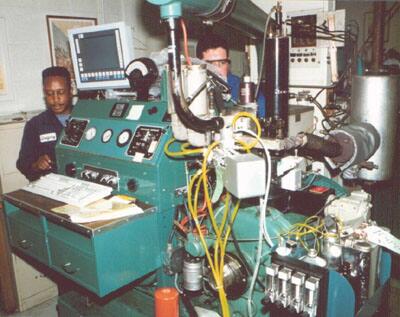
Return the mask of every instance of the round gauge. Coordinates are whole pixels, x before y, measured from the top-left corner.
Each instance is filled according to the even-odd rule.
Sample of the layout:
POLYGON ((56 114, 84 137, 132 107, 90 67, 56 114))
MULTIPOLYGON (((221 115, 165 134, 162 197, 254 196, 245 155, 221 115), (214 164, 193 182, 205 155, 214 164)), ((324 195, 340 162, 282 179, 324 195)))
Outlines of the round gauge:
POLYGON ((85 136, 86 140, 90 141, 91 140, 96 136, 96 133, 97 131, 95 127, 93 127, 89 128, 85 133, 85 136))
POLYGON ((108 129, 104 131, 102 135, 102 142, 105 143, 109 142, 113 134, 113 130, 112 129, 108 129))
POLYGON ((130 139, 132 134, 131 130, 127 129, 125 130, 123 130, 118 136, 117 140, 117 144, 119 147, 123 147, 124 146, 128 143, 130 139))

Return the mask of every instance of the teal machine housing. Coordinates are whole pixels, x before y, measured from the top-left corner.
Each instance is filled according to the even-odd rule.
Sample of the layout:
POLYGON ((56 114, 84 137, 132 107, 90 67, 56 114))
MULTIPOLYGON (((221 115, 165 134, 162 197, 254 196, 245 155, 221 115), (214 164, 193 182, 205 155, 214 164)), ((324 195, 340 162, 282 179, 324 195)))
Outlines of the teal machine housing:
POLYGON ((165 143, 172 137, 169 123, 165 119, 168 104, 162 99, 154 102, 142 102, 118 100, 83 100, 78 102, 73 110, 68 128, 63 131, 56 147, 58 173, 103 184, 113 188, 113 194, 123 194, 136 198, 143 210, 143 214, 94 226, 82 224, 75 224, 51 212, 52 208, 58 206, 43 197, 23 192, 6 198, 5 205, 11 245, 16 250, 46 265, 100 297, 103 297, 136 280, 156 270, 159 286, 170 280, 159 270, 163 263, 167 240, 173 224, 174 215, 177 205, 182 203, 182 198, 175 194, 175 189, 185 186, 186 182, 185 165, 184 161, 174 160, 166 156, 164 152, 165 143))
MULTIPOLYGON (((164 152, 165 143, 172 137, 169 123, 165 120, 167 108, 166 102, 162 101, 146 102, 115 100, 96 101, 92 100, 82 100, 75 106, 70 121, 70 130, 66 129, 61 136, 56 148, 58 169, 60 173, 113 187, 113 194, 123 194, 134 197, 144 204, 154 206, 156 211, 151 214, 148 224, 144 223, 134 230, 138 234, 135 243, 137 248, 140 244, 145 252, 127 252, 136 258, 137 274, 130 277, 131 281, 144 276, 144 267, 149 272, 161 267, 166 246, 166 240, 171 230, 175 211, 178 205, 182 203, 181 197, 176 194, 176 189, 186 185, 185 165, 183 161, 170 159, 164 152)), ((131 245, 132 241, 121 239, 118 243, 131 245)), ((118 259, 125 257, 127 253, 115 254, 118 259)), ((105 245, 111 242, 104 240, 105 245)))

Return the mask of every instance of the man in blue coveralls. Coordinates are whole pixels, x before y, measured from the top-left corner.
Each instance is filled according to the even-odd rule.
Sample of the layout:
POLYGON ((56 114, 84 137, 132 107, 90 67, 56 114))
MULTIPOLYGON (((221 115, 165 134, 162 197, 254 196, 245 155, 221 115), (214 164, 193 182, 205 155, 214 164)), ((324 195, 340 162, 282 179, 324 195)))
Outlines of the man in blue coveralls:
MULTIPOLYGON (((239 77, 230 72, 230 68, 229 49, 225 40, 216 34, 207 34, 199 39, 196 49, 196 54, 198 58, 216 66, 220 74, 227 82, 231 90, 232 99, 237 102, 239 101, 240 83, 241 81, 239 77)), ((260 93, 257 99, 258 109, 258 117, 265 117, 265 97, 260 93)))
POLYGON ((16 165, 19 170, 29 181, 33 181, 48 173, 57 171, 56 165, 55 148, 56 142, 70 115, 72 108, 71 78, 67 69, 63 67, 50 67, 45 69, 42 73, 43 91, 46 104, 47 110, 32 118, 25 126, 19 157, 16 165))

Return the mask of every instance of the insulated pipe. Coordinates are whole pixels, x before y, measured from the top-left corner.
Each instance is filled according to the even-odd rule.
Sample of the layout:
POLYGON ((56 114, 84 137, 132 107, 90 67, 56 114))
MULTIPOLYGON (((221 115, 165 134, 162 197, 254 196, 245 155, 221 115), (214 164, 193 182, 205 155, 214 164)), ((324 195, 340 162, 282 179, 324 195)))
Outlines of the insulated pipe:
POLYGON ((183 15, 192 16, 196 16, 204 20, 215 22, 221 22, 240 31, 248 36, 252 38, 262 38, 267 17, 267 14, 252 2, 248 0, 146 0, 150 3, 160 6, 161 16, 162 19, 166 19, 169 17, 180 17, 183 15))
POLYGON ((373 5, 374 10, 373 23, 374 30, 373 34, 372 57, 372 69, 371 69, 374 73, 378 73, 380 71, 383 61, 384 38, 385 26, 385 1, 375 1, 373 5))

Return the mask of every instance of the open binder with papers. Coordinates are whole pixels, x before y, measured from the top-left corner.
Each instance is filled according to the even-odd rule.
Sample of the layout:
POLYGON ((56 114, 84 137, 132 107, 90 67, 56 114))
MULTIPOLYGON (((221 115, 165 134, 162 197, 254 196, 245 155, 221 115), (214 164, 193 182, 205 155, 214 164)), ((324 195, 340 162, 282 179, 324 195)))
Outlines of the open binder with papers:
POLYGON ((54 212, 68 216, 73 223, 84 223, 109 220, 135 215, 143 213, 143 209, 136 205, 134 199, 128 199, 117 195, 112 197, 109 199, 101 199, 95 202, 82 207, 79 207, 71 205, 65 205, 51 209, 54 212))

